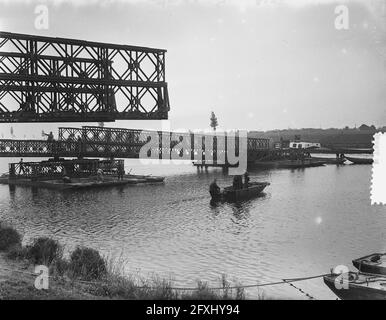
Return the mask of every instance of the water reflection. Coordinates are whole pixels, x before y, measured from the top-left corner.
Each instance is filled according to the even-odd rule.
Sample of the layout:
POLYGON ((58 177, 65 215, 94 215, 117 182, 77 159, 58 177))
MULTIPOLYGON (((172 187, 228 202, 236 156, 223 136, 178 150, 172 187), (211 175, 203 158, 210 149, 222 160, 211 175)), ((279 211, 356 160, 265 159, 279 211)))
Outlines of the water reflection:
MULTIPOLYGON (((0 186, 0 219, 11 222, 24 234, 25 242, 37 236, 51 236, 65 244, 67 251, 77 245, 86 245, 97 249, 107 256, 122 256, 127 262, 127 271, 140 270, 144 276, 153 271, 162 276, 169 277, 171 273, 181 285, 193 285, 197 279, 215 281, 223 273, 244 283, 256 283, 256 277, 260 281, 324 273, 335 265, 344 263, 349 266, 353 258, 372 252, 384 250, 386 218, 384 207, 370 207, 369 196, 371 166, 327 166, 302 170, 254 170, 250 172, 251 181, 267 181, 271 184, 260 197, 248 201, 231 203, 211 201, 208 189, 210 182, 216 177, 220 187, 232 185, 232 177, 223 175, 221 171, 197 172, 186 172, 168 176, 164 185, 133 186, 105 189, 60 192, 40 189, 0 186)), ((335 298, 321 282, 302 284, 304 289, 317 298, 335 298)), ((296 298, 303 298, 290 288, 267 288, 267 294, 296 298)))

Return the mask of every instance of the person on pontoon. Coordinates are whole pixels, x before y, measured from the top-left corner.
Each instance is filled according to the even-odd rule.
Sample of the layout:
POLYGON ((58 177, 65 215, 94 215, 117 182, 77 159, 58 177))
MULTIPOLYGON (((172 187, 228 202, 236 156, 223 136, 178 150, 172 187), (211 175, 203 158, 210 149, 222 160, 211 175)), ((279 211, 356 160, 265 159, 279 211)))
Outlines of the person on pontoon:
POLYGON ((250 179, 249 176, 248 172, 246 171, 244 175, 244 188, 248 188, 250 179))
POLYGON ((47 136, 47 141, 49 142, 53 142, 54 140, 54 136, 52 132, 51 130, 49 134, 47 134, 43 132, 41 133, 45 136, 47 136))
POLYGON ((97 181, 99 182, 103 182, 103 171, 100 167, 97 171, 97 181))
POLYGON ((25 173, 24 166, 23 158, 21 158, 19 162, 19 170, 18 174, 21 175, 19 174, 23 174, 25 173))
POLYGON ((210 185, 209 191, 212 198, 213 198, 217 197, 220 193, 220 188, 217 184, 217 180, 215 178, 214 180, 210 185))
POLYGON ((243 188, 242 176, 240 175, 235 175, 233 179, 233 188, 234 190, 238 190, 243 188))

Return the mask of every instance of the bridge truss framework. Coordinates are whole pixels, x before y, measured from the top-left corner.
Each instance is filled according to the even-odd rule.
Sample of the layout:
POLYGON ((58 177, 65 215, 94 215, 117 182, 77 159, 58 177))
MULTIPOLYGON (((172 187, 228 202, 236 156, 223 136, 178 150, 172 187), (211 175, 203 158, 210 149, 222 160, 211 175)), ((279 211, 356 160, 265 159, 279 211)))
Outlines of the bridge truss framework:
POLYGON ((105 122, 126 119, 168 119, 169 99, 167 85, 165 78, 165 56, 166 50, 160 49, 103 43, 0 32, 0 122, 105 122))
POLYGON ((81 128, 59 128, 59 141, 33 140, 22 140, 0 139, 0 157, 74 157, 83 158, 88 157, 111 158, 140 158, 167 159, 203 160, 207 162, 216 163, 220 161, 228 161, 227 154, 228 142, 235 145, 235 156, 239 155, 241 139, 247 139, 247 161, 253 161, 269 152, 269 139, 246 138, 235 136, 204 134, 167 132, 157 131, 85 126, 81 128), (156 144, 149 148, 150 154, 141 154, 141 148, 156 136, 156 144), (189 143, 180 147, 183 139, 189 143))

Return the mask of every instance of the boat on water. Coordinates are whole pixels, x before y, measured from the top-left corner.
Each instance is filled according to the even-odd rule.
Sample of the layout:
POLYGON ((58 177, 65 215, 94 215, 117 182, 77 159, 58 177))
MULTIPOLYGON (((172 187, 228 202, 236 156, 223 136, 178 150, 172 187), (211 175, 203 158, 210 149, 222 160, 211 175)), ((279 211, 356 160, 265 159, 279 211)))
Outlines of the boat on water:
POLYGON ((330 164, 343 165, 345 163, 346 159, 345 157, 341 158, 342 157, 337 158, 333 158, 317 157, 311 157, 316 161, 321 161, 325 163, 326 164, 330 164))
POLYGON ((325 165, 327 163, 324 161, 320 161, 316 160, 316 161, 309 159, 307 159, 303 161, 301 160, 289 160, 285 162, 279 164, 278 168, 296 169, 313 167, 317 167, 325 165))
POLYGON ((373 163, 373 159, 369 158, 361 158, 347 157, 346 155, 346 159, 355 164, 371 164, 373 163))
POLYGON ((287 169, 295 169, 312 167, 316 167, 325 165, 328 162, 320 160, 314 160, 312 157, 311 159, 299 160, 286 160, 288 159, 283 160, 263 161, 256 161, 251 164, 248 165, 255 168, 266 168, 287 169))
POLYGON ((124 179, 137 179, 137 180, 146 182, 151 183, 157 183, 164 182, 165 178, 166 177, 161 176, 143 175, 136 175, 126 174, 128 175, 124 175, 124 179))
POLYGON ((382 275, 386 276, 386 253, 374 253, 360 258, 354 259, 352 262, 353 264, 359 271, 360 272, 368 274, 382 275))
POLYGON ((330 273, 331 275, 324 276, 323 279, 326 285, 342 300, 386 300, 386 276, 371 275, 367 275, 359 273, 349 272, 347 273, 339 274, 330 273))
POLYGON ((268 182, 249 182, 248 187, 244 187, 239 189, 234 189, 233 186, 226 187, 216 195, 212 195, 212 200, 235 201, 251 199, 260 195, 265 188, 271 184, 268 182))

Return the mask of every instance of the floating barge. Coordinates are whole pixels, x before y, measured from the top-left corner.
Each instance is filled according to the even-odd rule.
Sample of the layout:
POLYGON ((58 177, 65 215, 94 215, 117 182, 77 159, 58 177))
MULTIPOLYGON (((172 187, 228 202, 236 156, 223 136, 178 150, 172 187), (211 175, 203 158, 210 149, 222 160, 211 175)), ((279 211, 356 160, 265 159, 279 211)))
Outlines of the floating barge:
POLYGON ((9 174, 0 176, 0 184, 5 184, 13 186, 25 186, 60 190, 77 189, 83 189, 107 187, 122 186, 130 184, 159 183, 164 181, 164 177, 124 174, 123 164, 123 160, 109 160, 87 159, 66 160, 63 159, 59 160, 53 160, 37 162, 22 162, 9 164, 9 174))
POLYGON ((11 179, 7 177, 0 177, 0 184, 4 184, 14 186, 26 186, 40 188, 53 189, 57 190, 82 189, 97 188, 110 187, 130 185, 150 183, 160 183, 164 182, 164 177, 142 176, 128 175, 124 176, 123 180, 117 180, 117 178, 110 177, 106 178, 102 181, 97 181, 97 177, 79 178, 72 178, 71 182, 65 183, 62 179, 52 180, 42 180, 20 179, 11 179))
POLYGON ((96 179, 85 178, 71 179, 72 182, 66 183, 61 180, 43 180, 35 181, 28 179, 8 179, 0 178, 0 184, 6 184, 16 186, 27 186, 39 188, 53 189, 57 190, 76 189, 83 189, 101 187, 122 186, 130 183, 130 180, 112 180, 96 181, 96 179))

